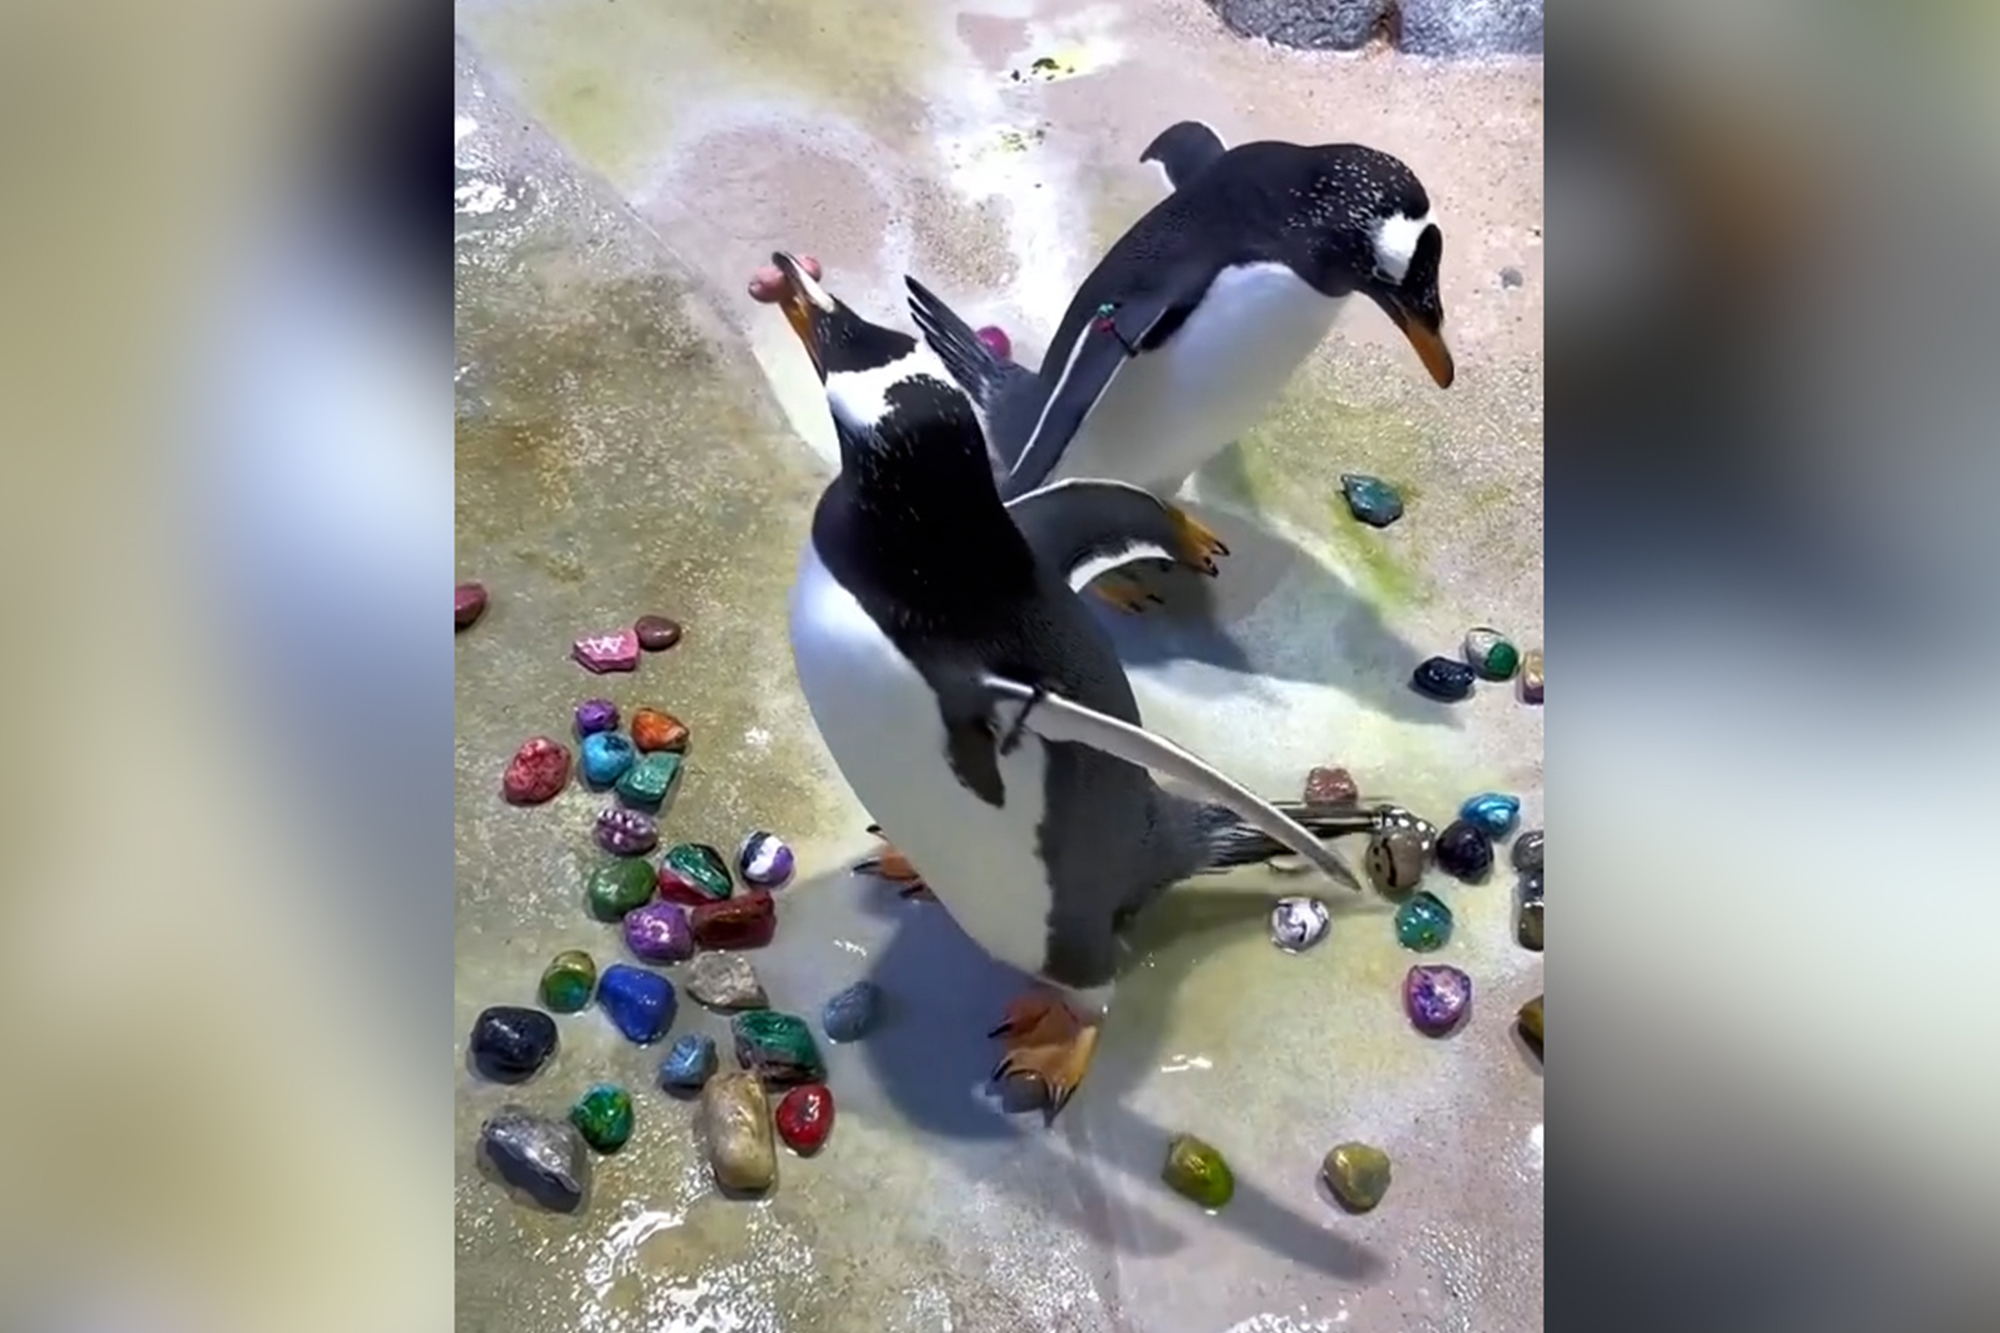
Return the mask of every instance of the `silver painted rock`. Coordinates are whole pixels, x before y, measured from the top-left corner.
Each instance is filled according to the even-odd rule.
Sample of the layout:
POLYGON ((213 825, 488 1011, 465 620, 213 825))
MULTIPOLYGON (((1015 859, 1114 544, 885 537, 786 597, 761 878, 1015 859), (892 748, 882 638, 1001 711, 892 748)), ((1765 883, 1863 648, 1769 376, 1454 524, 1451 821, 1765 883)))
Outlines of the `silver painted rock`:
POLYGON ((567 1121, 538 1116, 521 1105, 509 1104, 501 1107, 482 1124, 477 1151, 482 1168, 537 1205, 557 1212, 574 1212, 583 1202, 590 1180, 590 1157, 582 1135, 567 1121))
POLYGON ((684 975, 684 987, 698 1002, 719 1009, 750 1009, 766 1007, 768 997, 750 962, 739 954, 724 952, 706 952, 695 956, 684 975))

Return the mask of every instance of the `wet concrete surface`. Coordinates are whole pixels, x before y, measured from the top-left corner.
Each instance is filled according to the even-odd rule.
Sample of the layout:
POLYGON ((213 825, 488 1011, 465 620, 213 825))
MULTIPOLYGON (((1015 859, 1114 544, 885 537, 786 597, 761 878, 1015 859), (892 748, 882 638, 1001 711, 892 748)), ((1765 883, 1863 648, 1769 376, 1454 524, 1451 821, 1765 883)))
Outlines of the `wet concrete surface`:
MULTIPOLYGON (((1486 619, 1540 643, 1540 66, 1445 68, 1278 53, 1223 36, 1200 2, 1039 12, 768 1, 736 11, 476 0, 460 5, 457 500, 460 574, 493 588, 486 618, 458 639, 457 1030, 488 1004, 531 1002, 541 967, 565 947, 620 960, 616 931, 582 912, 597 798, 575 786, 545 808, 514 809, 497 798, 501 767, 527 735, 565 736, 574 703, 592 695, 667 708, 694 728, 693 753, 665 835, 725 847, 760 826, 791 838, 802 864, 758 968, 776 1006, 807 1015, 853 978, 877 980, 889 1006, 877 1034, 827 1052, 840 1123, 816 1159, 782 1158, 778 1191, 757 1204, 717 1196, 695 1149, 692 1108, 653 1087, 661 1048, 631 1047, 594 1011, 561 1018, 562 1053, 525 1089, 496 1088, 460 1073, 459 1328, 483 1330, 1037 1330, 1282 1333, 1349 1326, 1507 1333, 1541 1326, 1541 1071, 1509 1031, 1513 1009, 1541 988, 1540 959, 1511 945, 1509 876, 1447 893, 1460 922, 1446 952, 1480 987, 1471 1024, 1443 1042, 1415 1036, 1397 1004, 1404 968, 1381 900, 1339 897, 1328 944, 1296 958, 1271 949, 1263 920, 1274 892, 1315 891, 1308 880, 1252 872, 1178 888, 1140 926, 1093 1077, 1056 1126, 1002 1112, 983 1085, 998 1051, 984 1036, 1022 980, 982 956, 941 911, 843 870, 870 842, 798 696, 784 636, 783 599, 831 449, 822 409, 780 318, 740 294, 748 269, 779 245, 819 254, 844 297, 890 323, 905 268, 1034 355, 1094 254, 1162 188, 1136 153, 1171 118, 1203 115, 1230 137, 1358 137, 1407 155, 1437 197, 1447 232, 1445 297, 1461 380, 1439 394, 1397 339, 1355 315, 1252 436, 1196 479, 1196 507, 1234 551, 1216 584, 1166 583, 1167 610, 1117 625, 1149 723, 1272 795, 1290 796, 1311 764, 1335 761, 1440 822, 1473 790, 1515 789, 1541 824, 1541 713, 1495 687, 1452 709, 1410 695, 1408 669, 1486 619), (526 1211, 476 1171, 470 1149, 482 1117, 510 1099, 556 1114, 604 1078, 634 1090, 639 1128, 574 1218, 526 1211), (566 659, 570 641, 653 611, 683 620, 686 640, 629 675, 594 678, 566 659), (1332 1208, 1314 1174, 1326 1148, 1346 1137, 1380 1142, 1398 1162, 1389 1202, 1359 1219, 1332 1208), (1168 1136, 1185 1129, 1223 1148, 1240 1181, 1232 1206, 1209 1216, 1157 1183, 1168 1136), (1383 534, 1346 521, 1335 490, 1341 471, 1375 471, 1407 487, 1411 516, 1383 534), (1062 62, 1052 81, 1011 79, 1042 50, 1062 62), (1212 595, 1218 630, 1179 604, 1212 595), (781 59, 754 39, 798 33, 781 59), (1047 127, 1040 140, 1002 137, 1016 123, 1047 127), (1213 77, 1169 79, 1195 60, 1213 77)), ((684 997, 675 1031, 727 1032, 684 997)))

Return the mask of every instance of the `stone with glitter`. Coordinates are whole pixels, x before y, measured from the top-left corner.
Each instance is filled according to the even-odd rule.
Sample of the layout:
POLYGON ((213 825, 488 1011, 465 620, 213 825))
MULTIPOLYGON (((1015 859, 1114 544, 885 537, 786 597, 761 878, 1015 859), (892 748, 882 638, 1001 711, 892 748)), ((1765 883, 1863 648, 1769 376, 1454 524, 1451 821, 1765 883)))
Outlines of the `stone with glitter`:
POLYGON ((774 936, 776 923, 775 903, 767 890, 753 890, 725 900, 706 903, 693 909, 690 914, 690 924, 697 943, 704 949, 745 949, 762 947, 769 944, 774 936))
POLYGON ((789 846, 774 833, 759 830, 751 833, 745 838, 738 851, 737 870, 743 882, 754 887, 773 889, 781 887, 791 879, 795 869, 795 857, 789 846))
POLYGON ((718 1050, 714 1039, 705 1033, 690 1033, 679 1037, 659 1066, 658 1080, 661 1087, 671 1092, 692 1092, 700 1090, 719 1068, 718 1050))
POLYGON ((673 715, 657 709, 642 707, 634 713, 631 725, 632 740, 639 750, 646 753, 658 752, 683 753, 687 750, 690 733, 689 728, 673 715))
POLYGON ((1274 905, 1269 918, 1270 933, 1274 943, 1286 952, 1300 952, 1317 944, 1325 938, 1330 926, 1330 911, 1324 902, 1313 897, 1297 896, 1282 898, 1274 905))
POLYGON ((1403 990, 1405 1011, 1418 1031, 1430 1036, 1445 1036, 1460 1024, 1469 1010, 1472 1000, 1472 980, 1464 970, 1449 965, 1414 965, 1406 974, 1403 990))
POLYGON ((694 956, 696 947, 685 909, 678 904, 662 901, 648 902, 625 914, 620 923, 622 935, 626 946, 635 957, 650 963, 671 964, 685 961, 694 956))
POLYGON ((1463 646, 1463 655, 1467 663, 1481 676, 1489 680, 1502 681, 1511 679, 1520 666, 1520 651, 1499 630, 1486 626, 1478 626, 1468 631, 1463 646))
POLYGON ((600 811, 595 821, 594 834, 598 845, 611 854, 619 856, 641 856, 653 850, 659 843, 658 825, 653 818, 640 811, 612 805, 600 811))
POLYGON ((582 637, 575 641, 572 648, 572 657, 586 669, 596 674, 633 671, 637 666, 641 650, 635 632, 627 628, 612 632, 582 637))
POLYGON ((587 1006, 593 994, 597 977, 596 964, 588 953, 580 950, 567 950, 557 955, 545 969, 540 980, 539 993, 544 1006, 554 1013, 576 1013, 587 1006))
POLYGON ((1399 906, 1394 916, 1394 929, 1400 944, 1413 951, 1428 952, 1442 948, 1450 939, 1453 926, 1453 916, 1448 906, 1433 894, 1420 890, 1399 906))
POLYGON ((1377 477, 1361 474, 1343 474, 1340 478, 1342 493, 1351 514, 1360 522, 1375 528, 1384 528, 1396 522, 1404 514, 1404 502, 1395 487, 1377 477))
POLYGON ((775 1183, 777 1170, 776 1145, 768 1096, 761 1081, 753 1071, 722 1071, 709 1078, 702 1090, 697 1127, 714 1179, 722 1189, 739 1194, 761 1194, 775 1183))
POLYGON ((1469 798, 1462 805, 1459 812, 1461 818, 1479 827, 1488 837, 1496 840, 1506 837, 1518 824, 1521 807, 1519 798, 1510 794, 1495 792, 1484 792, 1469 798))
POLYGON ((1494 858, 1492 840, 1483 829, 1470 820, 1462 818, 1452 822, 1439 834, 1433 850, 1434 861, 1440 870, 1463 883, 1477 883, 1490 873, 1494 858))
POLYGON ((590 1181, 590 1157, 582 1137, 570 1122, 539 1116, 521 1105, 510 1104, 499 1107, 482 1123, 476 1154, 481 1168, 540 1207, 569 1214, 581 1206, 590 1181))
POLYGON ((1316 806, 1349 805, 1359 801, 1359 791, 1356 782, 1347 769, 1340 767, 1322 766, 1313 768, 1306 777, 1302 798, 1305 804, 1316 806))
POLYGON ((654 753, 640 755, 616 782, 615 787, 618 797, 632 804, 647 808, 658 808, 665 804, 677 785, 682 770, 680 756, 669 753, 654 753))
POLYGON ((585 895, 587 908, 595 918, 609 922, 619 921, 628 913, 643 905, 652 898, 655 886, 654 871, 648 863, 639 859, 621 858, 596 867, 586 881, 585 895))
POLYGON ((472 1066, 481 1076, 496 1082, 512 1084, 524 1082, 542 1069, 555 1054, 560 1040, 555 1022, 546 1012, 522 1006, 492 1006, 480 1012, 469 1035, 468 1050, 472 1066))
POLYGON ((580 746, 579 766, 586 784, 600 790, 616 783, 635 762, 638 753, 629 739, 615 732, 597 732, 584 737, 580 746))
POLYGON ((480 618, 488 604, 488 592, 479 582, 466 582, 455 585, 455 631, 462 631, 468 628, 480 618))
POLYGON ((1433 656, 1420 663, 1412 673, 1411 684, 1416 691, 1432 699, 1444 702, 1457 702, 1468 698, 1473 691, 1476 675, 1473 668, 1462 662, 1444 656, 1433 656))
POLYGON ((736 1015, 731 1022, 735 1053, 740 1066, 773 1083, 797 1083, 818 1081, 824 1077, 824 1065, 816 1043, 806 1022, 795 1015, 768 1009, 758 1009, 736 1015))
POLYGON ((690 995, 700 1003, 715 1009, 740 1010, 763 1008, 769 1003, 767 994, 751 962, 739 954, 731 952, 709 952, 695 956, 682 981, 690 995))
POLYGON ((835 1042, 850 1042, 859 1040, 870 1032, 878 1022, 882 1007, 882 992, 875 983, 864 979, 852 983, 828 999, 822 1008, 822 1027, 828 1037, 835 1042))
POLYGON ((706 844, 694 843, 679 843, 670 848, 662 858, 657 875, 659 896, 666 900, 694 908, 728 898, 734 888, 729 869, 718 850, 706 844))
POLYGON ((634 1125, 634 1112, 630 1094, 616 1084, 600 1083, 591 1087, 571 1108, 569 1120, 590 1147, 603 1154, 615 1153, 629 1141, 634 1125))
POLYGON ((596 997, 599 1005, 620 1033, 635 1044, 648 1045, 658 1042, 672 1025, 677 1009, 677 999, 671 982, 660 974, 621 963, 608 966, 600 978, 596 997))
POLYGON ((1523 656, 1520 678, 1521 699, 1528 704, 1541 705, 1544 699, 1544 658, 1542 650, 1531 650, 1523 656))
POLYGON ((774 1123, 778 1135, 788 1147, 802 1156, 809 1156, 817 1152, 829 1137, 835 1121, 835 1106, 831 1091, 823 1083, 808 1083, 790 1089, 779 1102, 774 1115, 774 1123))
POLYGON ((502 793, 505 800, 516 805, 540 804, 552 799, 566 786, 570 775, 572 759, 569 750, 559 742, 547 737, 537 736, 526 741, 512 757, 503 772, 502 793))
POLYGON ((577 705, 574 714, 574 724, 579 737, 617 730, 620 718, 619 709, 613 701, 599 698, 587 700, 577 705))

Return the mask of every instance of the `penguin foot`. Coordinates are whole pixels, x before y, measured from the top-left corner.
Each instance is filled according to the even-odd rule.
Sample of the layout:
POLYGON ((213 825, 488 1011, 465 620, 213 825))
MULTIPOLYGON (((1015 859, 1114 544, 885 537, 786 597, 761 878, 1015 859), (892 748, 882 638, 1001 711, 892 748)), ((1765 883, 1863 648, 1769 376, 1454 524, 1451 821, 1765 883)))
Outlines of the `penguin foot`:
POLYGON ((1090 585, 1090 592, 1127 614, 1141 614, 1152 605, 1164 605, 1164 599, 1148 591, 1136 580, 1121 572, 1112 572, 1090 585))
POLYGON ((1181 562, 1211 577, 1217 577, 1220 571, 1216 562, 1218 557, 1227 557, 1230 553, 1228 546, 1212 531, 1177 507, 1169 505, 1167 509, 1182 548, 1181 562))
POLYGON ((853 867, 855 872, 872 874, 896 884, 901 897, 910 898, 935 899, 910 861, 886 839, 878 825, 870 825, 866 831, 881 840, 883 845, 878 854, 856 863, 853 867))
POLYGON ((1021 995, 1009 1004, 1005 1020, 988 1035, 1003 1039, 1007 1050, 991 1075, 995 1083, 1020 1076, 1038 1081, 1046 1091, 1045 1122, 1052 1123, 1078 1089, 1093 1059, 1099 1035, 1098 1024, 1081 1021, 1060 999, 1040 991, 1021 995))

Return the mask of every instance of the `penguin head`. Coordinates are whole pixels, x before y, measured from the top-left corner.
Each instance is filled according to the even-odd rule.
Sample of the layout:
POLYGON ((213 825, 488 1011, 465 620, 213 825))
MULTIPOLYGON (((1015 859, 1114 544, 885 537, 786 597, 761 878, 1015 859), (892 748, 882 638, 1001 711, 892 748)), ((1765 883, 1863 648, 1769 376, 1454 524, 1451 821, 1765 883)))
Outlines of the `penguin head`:
POLYGON ((824 288, 793 255, 778 251, 771 259, 787 279, 788 291, 780 300, 781 309, 812 361, 819 378, 832 390, 836 377, 880 370, 908 357, 917 347, 914 337, 869 322, 824 288))
POLYGON ((1439 387, 1450 387, 1455 378, 1455 362, 1442 334, 1443 312, 1438 287, 1443 233, 1432 217, 1429 197, 1412 170, 1398 158, 1361 145, 1341 144, 1315 150, 1314 216, 1320 227, 1319 262, 1322 269, 1347 280, 1343 287, 1366 295, 1400 328, 1439 387))

